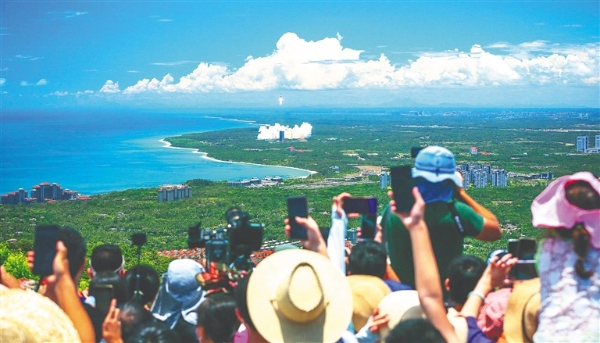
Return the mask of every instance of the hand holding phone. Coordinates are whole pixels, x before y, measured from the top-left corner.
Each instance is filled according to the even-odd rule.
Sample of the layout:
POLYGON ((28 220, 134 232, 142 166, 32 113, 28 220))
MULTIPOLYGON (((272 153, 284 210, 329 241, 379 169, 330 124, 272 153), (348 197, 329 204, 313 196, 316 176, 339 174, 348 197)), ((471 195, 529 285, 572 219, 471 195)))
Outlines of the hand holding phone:
POLYGON ((34 242, 34 259, 32 271, 33 274, 43 277, 48 276, 53 274, 53 262, 57 251, 56 248, 58 237, 59 225, 43 225, 36 227, 34 242))
POLYGON ((393 194, 393 198, 396 205, 396 213, 410 212, 415 202, 415 200, 412 191, 414 184, 412 177, 412 170, 411 166, 398 166, 390 168, 391 183, 393 194))
POLYGON ((109 312, 112 299, 115 298, 113 286, 109 284, 95 284, 90 286, 89 292, 90 296, 94 296, 96 305, 95 307, 105 316, 109 312))
POLYGON ((304 196, 296 196, 292 197, 288 197, 287 200, 288 214, 289 224, 291 228, 290 233, 290 238, 295 239, 302 239, 306 240, 308 238, 306 228, 296 222, 295 217, 302 217, 307 218, 308 216, 307 198, 304 196))

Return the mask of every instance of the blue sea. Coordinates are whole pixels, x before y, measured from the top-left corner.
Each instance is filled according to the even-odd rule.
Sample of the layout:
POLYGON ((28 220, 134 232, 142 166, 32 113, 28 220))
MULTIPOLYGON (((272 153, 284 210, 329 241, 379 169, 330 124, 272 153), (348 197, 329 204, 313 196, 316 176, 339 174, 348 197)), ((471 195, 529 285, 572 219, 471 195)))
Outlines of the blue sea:
POLYGON ((58 183, 65 189, 77 190, 80 194, 91 195, 126 189, 157 187, 162 184, 181 183, 191 179, 224 180, 240 180, 254 177, 279 176, 286 178, 304 177, 309 175, 309 171, 290 168, 215 161, 191 149, 170 148, 161 139, 186 133, 255 127, 258 135, 258 124, 218 118, 219 113, 147 113, 120 111, 115 112, 101 111, 4 111, 0 111, 0 195, 22 188, 31 192, 32 187, 42 182, 58 183))

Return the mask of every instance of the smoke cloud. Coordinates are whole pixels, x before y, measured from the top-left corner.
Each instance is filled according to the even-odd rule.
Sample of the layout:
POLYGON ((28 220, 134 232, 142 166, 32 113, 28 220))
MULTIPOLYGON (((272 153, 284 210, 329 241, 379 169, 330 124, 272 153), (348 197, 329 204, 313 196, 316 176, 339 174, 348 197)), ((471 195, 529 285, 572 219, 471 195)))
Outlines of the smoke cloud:
POLYGON ((279 139, 281 130, 282 132, 283 130, 285 139, 307 139, 311 137, 312 131, 312 125, 308 123, 304 122, 300 126, 296 125, 292 128, 288 126, 284 126, 277 123, 273 125, 260 126, 258 135, 257 139, 262 140, 275 140, 279 139))

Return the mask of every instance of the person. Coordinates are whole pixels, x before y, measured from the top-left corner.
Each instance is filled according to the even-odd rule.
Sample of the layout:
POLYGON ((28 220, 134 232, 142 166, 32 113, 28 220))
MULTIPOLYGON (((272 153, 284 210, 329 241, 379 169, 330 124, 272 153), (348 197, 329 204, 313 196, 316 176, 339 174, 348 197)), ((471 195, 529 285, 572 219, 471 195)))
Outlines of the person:
POLYGON ((436 343, 443 342, 444 339, 440 332, 427 320, 422 318, 415 318, 413 319, 408 319, 401 322, 393 328, 385 339, 385 343, 411 343, 415 342, 426 343, 436 343))
POLYGON ((87 269, 87 272, 92 280, 98 272, 107 271, 112 272, 120 276, 125 275, 125 261, 119 246, 111 244, 103 244, 93 248, 90 260, 90 265, 87 269))
POLYGON ((185 342, 180 339, 179 335, 166 324, 162 322, 158 321, 153 321, 140 325, 134 333, 124 342, 127 343, 162 343, 185 342))
POLYGON ((182 342, 199 342, 196 334, 197 316, 197 308, 204 299, 204 293, 202 287, 200 287, 196 279, 197 275, 204 272, 204 268, 198 262, 188 259, 178 259, 170 262, 167 271, 163 276, 163 280, 156 298, 151 307, 151 312, 156 319, 165 323, 180 336, 182 342))
POLYGON ((138 327, 144 324, 151 322, 155 320, 150 311, 143 306, 144 305, 137 301, 129 301, 121 306, 120 310, 119 317, 121 324, 121 332, 123 340, 127 340, 135 331, 138 327))
MULTIPOLYGON (((304 249, 283 250, 266 258, 250 274, 247 291, 247 299, 248 312, 256 329, 265 340, 271 342, 335 342, 342 338, 351 323, 352 311, 352 294, 344 275, 323 255, 304 249)), ((354 333, 349 333, 354 341, 354 333)))
POLYGON ((456 257, 450 262, 447 274, 448 277, 444 280, 445 288, 449 294, 449 298, 448 307, 451 307, 460 312, 470 293, 474 288, 481 277, 486 267, 486 263, 481 259, 474 256, 468 255, 466 256, 462 255, 456 257))
MULTIPOLYGON (((67 226, 58 226, 58 241, 62 242, 66 250, 66 256, 65 258, 67 262, 69 275, 74 284, 72 289, 75 294, 79 296, 82 303, 85 300, 78 291, 77 287, 82 273, 84 271, 87 248, 83 237, 80 232, 74 228, 67 226)), ((93 326, 94 336, 98 343, 102 337, 102 325, 104 318, 100 311, 89 305, 84 303, 83 307, 93 326)), ((56 288, 52 287, 42 287, 39 292, 59 304, 58 296, 56 293, 56 288)), ((32 269, 35 258, 35 254, 32 250, 27 253, 27 260, 29 268, 32 269)))
MULTIPOLYGON (((482 241, 495 241, 501 237, 501 232, 497 218, 494 214, 470 197, 462 186, 462 175, 456 171, 456 164, 454 156, 449 150, 438 146, 430 146, 421 150, 416 157, 412 175, 414 183, 426 203, 425 219, 432 241, 433 249, 440 274, 440 280, 446 280, 449 263, 453 258, 462 254, 464 237, 469 236, 482 241)), ((396 215, 390 215, 389 206, 383 213, 384 239, 386 243, 391 264, 400 281, 414 288, 415 284, 414 269, 411 241, 402 221, 396 215)))
POLYGON ((600 182, 591 172, 579 172, 572 175, 566 175, 558 178, 549 184, 534 200, 531 206, 533 227, 546 229, 546 237, 538 247, 537 262, 540 283, 541 301, 539 311, 539 324, 533 337, 533 341, 553 342, 564 341, 597 342, 600 336, 600 182))
POLYGON ((391 291, 407 290, 411 290, 411 287, 400 282, 386 278, 385 278, 387 271, 387 254, 385 248, 382 244, 375 241, 366 240, 358 243, 353 247, 349 256, 347 270, 349 275, 370 275, 382 279, 385 284, 389 287, 391 291))
MULTIPOLYGON (((0 311, 0 333, 3 341, 43 342, 50 341, 71 341, 92 342, 96 341, 93 325, 85 309, 76 292, 76 284, 72 277, 68 256, 68 249, 59 235, 59 239, 56 244, 56 253, 52 264, 53 274, 43 279, 46 284, 45 293, 52 295, 52 299, 31 291, 14 288, 7 291, 0 289, 0 304, 2 304, 2 311, 0 311), (53 306, 51 302, 54 302, 57 306, 53 306)), ((32 264, 34 257, 32 251, 28 256, 28 262, 32 264)))
POLYGON ((198 307, 197 311, 198 315, 197 328, 197 334, 201 343, 211 343, 232 342, 234 335, 239 327, 240 323, 236 316, 235 306, 235 301, 231 295, 223 293, 214 293, 207 296, 203 302, 198 307))
MULTIPOLYGON (((390 200, 390 209, 402 222, 408 232, 412 245, 412 252, 415 265, 415 282, 420 304, 427 318, 446 340, 451 342, 462 341, 459 337, 460 329, 456 329, 447 316, 446 309, 444 305, 440 277, 425 217, 426 204, 417 187, 413 187, 412 194, 416 202, 409 213, 396 213, 396 204, 394 200, 390 200)), ((468 330, 467 342, 491 342, 478 327, 475 318, 487 294, 494 288, 503 284, 510 270, 516 263, 517 259, 508 254, 499 259, 496 255, 487 267, 461 310, 460 315, 466 318, 468 330)), ((393 199, 393 192, 389 191, 389 196, 393 199)))
POLYGON ((265 338, 258 332, 251 318, 248 310, 247 295, 248 282, 250 275, 247 275, 240 279, 234 291, 235 310, 236 316, 241 323, 240 327, 234 337, 233 343, 260 343, 267 342, 265 338))

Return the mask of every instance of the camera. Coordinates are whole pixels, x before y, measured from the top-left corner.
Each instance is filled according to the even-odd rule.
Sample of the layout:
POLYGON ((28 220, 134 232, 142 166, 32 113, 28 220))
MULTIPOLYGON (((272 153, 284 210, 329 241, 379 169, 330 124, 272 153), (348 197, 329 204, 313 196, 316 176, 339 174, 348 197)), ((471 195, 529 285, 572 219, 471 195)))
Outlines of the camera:
POLYGON ((243 212, 239 207, 231 207, 226 211, 225 216, 228 224, 227 229, 229 234, 230 250, 233 258, 237 258, 239 256, 249 257, 252 252, 260 250, 264 231, 264 225, 259 223, 252 223, 248 220, 250 219, 248 212, 243 212))
POLYGON ((201 248, 205 248, 205 254, 207 261, 207 266, 211 262, 221 262, 228 263, 229 243, 226 230, 222 228, 219 228, 215 230, 201 229, 201 223, 199 223, 188 228, 188 239, 187 241, 189 249, 201 248))

